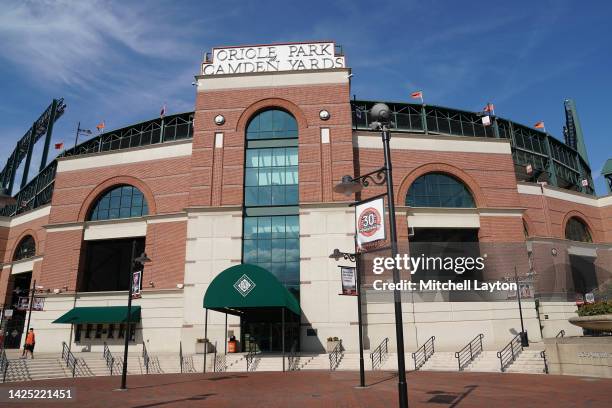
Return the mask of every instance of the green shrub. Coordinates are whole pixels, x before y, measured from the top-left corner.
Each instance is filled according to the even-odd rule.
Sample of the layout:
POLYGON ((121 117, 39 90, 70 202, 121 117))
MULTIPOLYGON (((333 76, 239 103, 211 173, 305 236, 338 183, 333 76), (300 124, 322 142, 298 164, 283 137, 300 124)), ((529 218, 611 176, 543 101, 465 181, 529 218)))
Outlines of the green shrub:
POLYGON ((607 314, 612 314, 612 300, 607 302, 598 302, 591 304, 586 304, 578 308, 578 316, 591 316, 607 314))

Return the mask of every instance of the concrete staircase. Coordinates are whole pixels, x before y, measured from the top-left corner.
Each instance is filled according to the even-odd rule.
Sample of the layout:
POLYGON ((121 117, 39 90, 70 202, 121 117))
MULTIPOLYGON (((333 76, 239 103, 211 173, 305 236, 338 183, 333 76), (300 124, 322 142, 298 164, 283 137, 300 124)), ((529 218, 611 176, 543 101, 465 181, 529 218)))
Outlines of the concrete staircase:
POLYGON ((515 373, 520 373, 545 374, 545 368, 544 361, 540 354, 543 349, 535 349, 530 347, 524 349, 518 357, 506 370, 506 372, 515 373))
POLYGON ((424 371, 458 371, 458 365, 457 360, 455 357, 454 352, 435 352, 420 369, 424 371))
POLYGON ((497 351, 489 351, 483 350, 478 356, 475 360, 471 362, 468 366, 464 368, 464 371, 483 372, 500 372, 500 362, 497 356, 497 351))
MULTIPOLYGON (((59 353, 37 354, 35 359, 21 359, 19 354, 13 353, 9 355, 10 364, 7 373, 6 381, 25 381, 41 379, 72 377, 72 373, 61 358, 59 353)), ((523 350, 505 371, 512 373, 544 373, 544 362, 540 355, 542 347, 533 346, 523 350)), ((78 352, 74 354, 78 361, 75 376, 79 377, 94 376, 107 376, 111 374, 101 353, 78 352)), ((181 373, 178 353, 158 353, 150 356, 149 374, 181 373)), ((458 371, 457 360, 452 352, 436 351, 420 369, 427 371, 458 371)), ((484 372, 500 372, 499 360, 495 351, 484 351, 474 360, 463 371, 484 372)), ((329 354, 309 354, 305 353, 297 356, 295 370, 329 370, 329 354)), ((245 354, 217 355, 216 372, 247 372, 245 354)), ((256 354, 250 371, 258 372, 281 371, 283 362, 281 354, 256 354)), ((183 364, 183 373, 197 373, 203 371, 204 355, 184 355, 183 364)), ((359 354, 344 352, 336 371, 357 371, 359 367, 359 354)), ((132 353, 128 358, 128 374, 147 374, 142 356, 138 353, 132 353)), ((397 371, 397 354, 388 352, 378 370, 387 371, 397 371)), ((112 375, 120 375, 122 368, 122 356, 116 356, 112 375)), ((214 354, 208 354, 207 359, 207 372, 215 371, 214 354)), ((411 353, 406 353, 405 358, 407 370, 414 370, 414 364, 411 353)), ((364 352, 364 361, 366 370, 372 370, 369 350, 364 352)), ((285 359, 285 368, 289 371, 289 362, 285 359)))

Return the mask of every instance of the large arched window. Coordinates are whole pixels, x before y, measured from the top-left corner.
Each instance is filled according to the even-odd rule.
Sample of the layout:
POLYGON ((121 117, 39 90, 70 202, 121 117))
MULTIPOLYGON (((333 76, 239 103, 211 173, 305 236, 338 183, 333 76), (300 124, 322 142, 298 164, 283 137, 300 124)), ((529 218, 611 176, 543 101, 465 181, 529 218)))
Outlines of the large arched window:
POLYGON ((142 192, 135 187, 128 185, 120 185, 106 191, 97 201, 92 208, 88 218, 90 221, 137 217, 143 216, 148 214, 148 206, 145 198, 142 192))
POLYGON ((428 173, 418 178, 410 187, 406 199, 406 205, 413 207, 440 207, 463 208, 475 208, 474 200, 470 192, 462 182, 449 175, 441 173, 428 173))
POLYGON ((569 240, 575 241, 586 242, 592 242, 592 237, 587 225, 581 220, 577 217, 572 217, 566 222, 565 233, 565 238, 569 240))
POLYGON ((244 186, 244 199, 243 262, 257 265, 266 269, 276 276, 288 289, 297 295, 299 291, 299 213, 298 174, 298 125, 294 117, 288 112, 277 108, 258 112, 249 122, 246 131, 246 142, 244 186))
POLYGON ((36 252, 36 247, 34 238, 30 235, 28 235, 22 238, 17 247, 14 253, 13 261, 17 261, 34 257, 36 252))
POLYGON ((275 139, 298 138, 298 128, 296 120, 292 115, 285 111, 277 109, 272 109, 261 112, 252 118, 249 123, 247 129, 247 140, 275 139))

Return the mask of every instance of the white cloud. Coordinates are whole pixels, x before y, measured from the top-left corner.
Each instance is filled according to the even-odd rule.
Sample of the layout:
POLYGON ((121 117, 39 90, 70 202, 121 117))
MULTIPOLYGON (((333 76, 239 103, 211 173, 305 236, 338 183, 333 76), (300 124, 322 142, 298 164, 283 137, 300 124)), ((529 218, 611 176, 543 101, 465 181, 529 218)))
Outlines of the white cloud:
POLYGON ((176 20, 163 17, 168 11, 162 8, 156 13, 145 2, 118 4, 100 1, 84 2, 53 1, 25 2, 4 3, 0 19, 0 40, 3 44, 0 57, 28 72, 36 82, 60 84, 90 88, 101 74, 109 74, 117 66, 125 64, 130 55, 141 58, 167 59, 176 58, 196 52, 186 39, 193 32, 186 25, 176 30, 176 20))

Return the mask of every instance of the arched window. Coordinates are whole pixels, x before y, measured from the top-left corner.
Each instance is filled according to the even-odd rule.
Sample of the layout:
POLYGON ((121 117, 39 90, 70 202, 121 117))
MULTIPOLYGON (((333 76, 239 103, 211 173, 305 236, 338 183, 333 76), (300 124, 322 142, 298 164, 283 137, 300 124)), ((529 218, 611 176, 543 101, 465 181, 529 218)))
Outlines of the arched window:
POLYGON ((522 220, 523 224, 523 230, 525 238, 529 238, 530 234, 529 235, 529 230, 527 222, 526 222, 525 219, 522 220))
POLYGON ((292 115, 285 111, 277 109, 272 109, 261 112, 252 118, 249 123, 247 129, 247 140, 275 139, 298 138, 298 128, 296 120, 292 115))
POLYGON ((566 222, 565 234, 565 238, 569 240, 575 241, 586 242, 592 242, 592 237, 587 226, 583 221, 576 217, 572 217, 566 222))
POLYGON ((143 194, 140 190, 135 187, 128 185, 121 185, 114 187, 103 194, 93 206, 88 219, 92 221, 136 217, 144 216, 148 214, 148 206, 143 194))
POLYGON ((440 173, 428 173, 418 178, 410 187, 406 199, 406 205, 413 207, 439 207, 462 208, 474 208, 475 204, 471 193, 463 183, 455 178, 446 174, 440 173))
POLYGON ((270 271, 293 293, 299 293, 300 272, 299 229, 298 135, 298 125, 294 117, 286 111, 275 108, 268 110, 260 111, 249 121, 246 132, 245 170, 244 177, 243 262, 258 265, 270 271))
POLYGON ((13 261, 17 261, 34 257, 36 252, 36 247, 34 238, 30 234, 21 239, 16 249, 13 257, 13 261))

